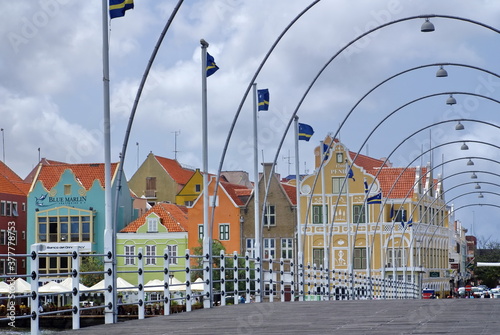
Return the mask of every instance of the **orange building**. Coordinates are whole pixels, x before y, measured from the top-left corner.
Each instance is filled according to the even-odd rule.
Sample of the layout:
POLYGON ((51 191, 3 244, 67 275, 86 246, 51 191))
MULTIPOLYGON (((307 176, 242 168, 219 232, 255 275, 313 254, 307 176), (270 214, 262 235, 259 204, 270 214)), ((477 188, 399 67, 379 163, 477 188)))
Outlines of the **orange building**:
MULTIPOLYGON (((213 240, 219 240, 225 248, 227 253, 239 252, 241 240, 241 224, 240 220, 241 212, 244 208, 252 190, 244 186, 236 184, 229 183, 225 181, 220 181, 217 193, 216 206, 214 214, 212 234, 213 240)), ((188 247, 191 251, 196 247, 202 246, 201 242, 204 232, 204 220, 203 213, 204 203, 203 192, 194 202, 192 207, 188 208, 188 247)), ((212 217, 212 211, 213 197, 216 179, 212 176, 208 187, 210 196, 209 207, 209 217, 212 217)))

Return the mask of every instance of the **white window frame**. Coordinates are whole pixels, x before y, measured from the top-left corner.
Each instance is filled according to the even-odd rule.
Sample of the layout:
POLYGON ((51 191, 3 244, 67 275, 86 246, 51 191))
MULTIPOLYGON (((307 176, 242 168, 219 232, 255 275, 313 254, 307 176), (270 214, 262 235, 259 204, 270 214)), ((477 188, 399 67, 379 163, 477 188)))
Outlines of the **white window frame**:
POLYGON ((275 259, 276 253, 276 242, 274 238, 264 238, 263 241, 263 259, 271 259, 269 258, 275 259))
POLYGON ((135 265, 135 257, 131 257, 134 256, 135 256, 135 245, 125 245, 124 248, 125 260, 124 258, 125 265, 135 265))
POLYGON ((281 238, 281 258, 286 259, 293 259, 293 238, 281 238))
POLYGON ((203 240, 204 236, 204 224, 198 224, 198 239, 199 239, 203 240))
POLYGON ((176 245, 167 245, 168 252, 169 258, 169 264, 174 264, 174 265, 178 264, 177 253, 178 246, 176 245))
POLYGON ((158 224, 159 218, 157 217, 148 217, 147 219, 148 229, 148 233, 157 233, 158 231, 158 224))
POLYGON ((276 216, 276 206, 274 205, 267 205, 265 208, 264 221, 264 225, 269 226, 276 226, 277 217, 276 216))
POLYGON ((230 238, 230 225, 227 223, 222 223, 224 224, 219 224, 219 240, 224 241, 228 241, 230 238))
POLYGON ((254 259, 256 258, 255 251, 256 253, 255 246, 255 238, 247 238, 246 241, 246 252, 248 252, 249 257, 254 259))
POLYGON ((156 245, 146 245, 146 265, 156 265, 156 258, 151 256, 156 256, 156 245))

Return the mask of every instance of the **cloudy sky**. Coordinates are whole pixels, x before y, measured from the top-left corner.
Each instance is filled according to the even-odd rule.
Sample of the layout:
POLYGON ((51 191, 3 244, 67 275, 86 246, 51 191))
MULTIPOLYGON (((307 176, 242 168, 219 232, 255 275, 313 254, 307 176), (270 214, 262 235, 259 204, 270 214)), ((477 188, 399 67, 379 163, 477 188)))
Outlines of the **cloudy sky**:
MULTIPOLYGON (((313 171, 313 148, 329 133, 336 133, 351 151, 360 152, 377 158, 388 157, 394 166, 423 165, 432 160, 437 172, 455 176, 445 179, 446 197, 457 209, 456 218, 481 238, 500 240, 500 209, 492 206, 465 206, 469 204, 498 204, 499 161, 497 101, 500 79, 482 70, 497 73, 500 36, 488 27, 500 28, 500 2, 493 0, 462 1, 344 0, 324 0, 318 2, 287 31, 263 67, 256 80, 259 88, 268 88, 271 93, 270 111, 259 115, 259 141, 261 160, 272 161, 292 114, 296 109, 301 122, 312 125, 316 133, 310 142, 300 142, 300 173, 313 171), (430 19, 437 29, 431 33, 419 32, 424 18, 408 19, 385 27, 358 39, 361 34, 388 22, 427 14, 455 17, 430 19), (476 170, 484 193, 484 199, 478 199, 469 173, 455 173, 476 170), (421 67, 387 81, 362 100, 347 118, 348 113, 368 91, 392 76, 415 67, 421 67), (446 67, 448 78, 435 78, 438 63, 455 63, 446 67), (447 92, 456 92, 457 105, 446 106, 447 92), (465 131, 454 131, 455 119, 464 119, 465 131), (473 167, 466 166, 467 157, 478 157, 473 167), (457 141, 468 141, 469 151, 464 152, 457 141), (436 147, 432 154, 420 155, 431 147, 436 147), (357 39, 356 43, 339 53, 347 44, 357 39), (305 90, 319 76, 306 96, 305 90)), ((1 149, 7 164, 24 179, 41 157, 72 163, 103 162, 102 24, 101 1, 40 0, 4 2, 0 15, 0 125, 5 144, 1 149)), ((176 152, 179 163, 201 168, 201 119, 200 38, 211 43, 208 49, 221 69, 208 79, 209 163, 211 172, 217 171, 228 132, 246 90, 265 55, 288 24, 313 1, 309 0, 252 0, 190 0, 183 4, 163 42, 146 83, 135 117, 126 158, 125 172, 129 178, 150 152, 173 159, 176 152)), ((158 38, 177 1, 137 0, 134 10, 128 11, 125 17, 113 19, 109 25, 112 141, 112 161, 118 161, 130 113, 140 80, 158 38)), ((229 143, 223 169, 252 171, 251 99, 247 97, 229 143)), ((287 157, 293 156, 293 136, 287 135, 278 159, 278 172, 284 175, 295 172, 287 157)))

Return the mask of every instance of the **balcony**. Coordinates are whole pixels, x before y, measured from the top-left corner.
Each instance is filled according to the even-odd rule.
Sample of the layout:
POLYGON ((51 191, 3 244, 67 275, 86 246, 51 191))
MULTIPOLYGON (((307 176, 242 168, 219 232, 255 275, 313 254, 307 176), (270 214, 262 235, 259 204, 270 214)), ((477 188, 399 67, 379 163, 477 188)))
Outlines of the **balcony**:
POLYGON ((156 199, 157 195, 156 197, 156 190, 145 190, 145 197, 148 199, 156 199))

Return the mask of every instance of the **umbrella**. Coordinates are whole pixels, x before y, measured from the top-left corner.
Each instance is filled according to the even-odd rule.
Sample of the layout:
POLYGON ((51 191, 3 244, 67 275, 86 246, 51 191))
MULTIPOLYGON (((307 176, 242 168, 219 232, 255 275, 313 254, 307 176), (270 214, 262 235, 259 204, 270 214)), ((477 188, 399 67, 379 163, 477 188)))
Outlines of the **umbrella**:
POLYGON ((63 286, 58 283, 53 281, 49 281, 49 282, 39 288, 39 293, 59 293, 71 291, 71 289, 67 289, 69 288, 63 286))
POLYGON ((0 281, 0 294, 9 294, 10 290, 10 286, 6 283, 2 281, 1 283, 0 281))
POLYGON ((164 288, 164 281, 157 279, 152 279, 145 284, 144 289, 145 292, 163 292, 164 288), (154 287, 151 286, 156 286, 154 287))
MULTIPOLYGON (((131 288, 135 285, 133 285, 120 277, 117 277, 117 284, 116 282, 117 291, 131 291, 136 292, 139 290, 136 288, 131 288)), ((104 291, 105 289, 105 279, 101 280, 101 281, 89 288, 89 290, 97 290, 104 291)))
MULTIPOLYGON (((67 290, 71 291, 73 288, 72 278, 70 276, 63 281, 59 283, 61 285, 68 289, 67 290)), ((81 283, 79 283, 79 291, 81 292, 89 289, 87 287, 81 283)))
POLYGON ((28 282, 21 278, 17 278, 14 282, 15 288, 14 292, 17 293, 27 293, 31 292, 31 284, 28 283, 28 282))
POLYGON ((192 282, 191 289, 193 291, 203 291, 204 289, 204 282, 202 278, 197 278, 193 284, 192 282))

